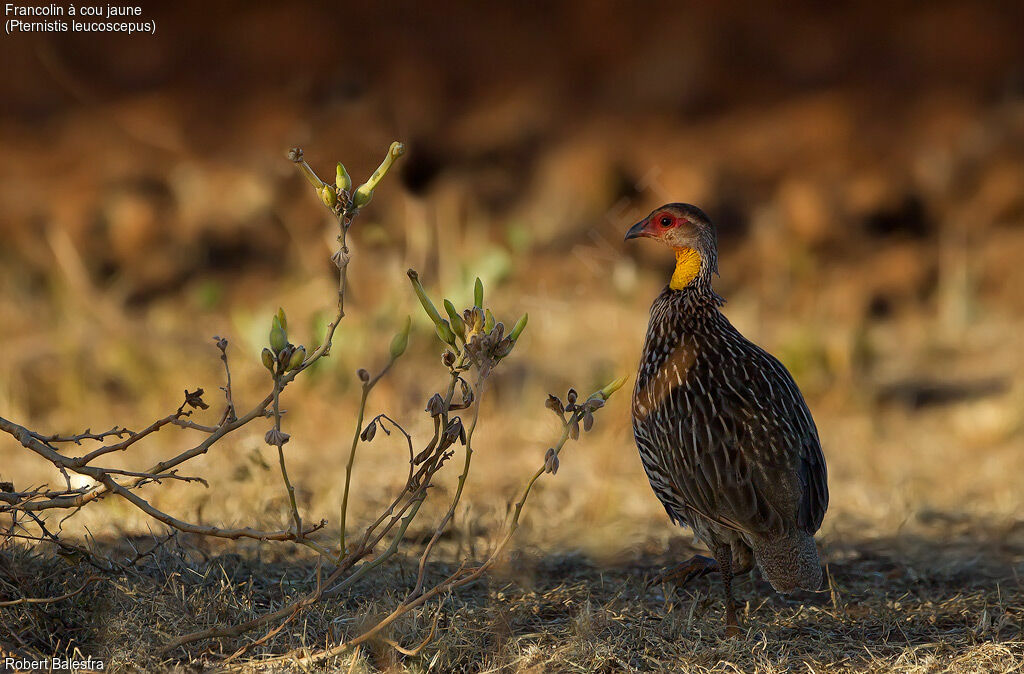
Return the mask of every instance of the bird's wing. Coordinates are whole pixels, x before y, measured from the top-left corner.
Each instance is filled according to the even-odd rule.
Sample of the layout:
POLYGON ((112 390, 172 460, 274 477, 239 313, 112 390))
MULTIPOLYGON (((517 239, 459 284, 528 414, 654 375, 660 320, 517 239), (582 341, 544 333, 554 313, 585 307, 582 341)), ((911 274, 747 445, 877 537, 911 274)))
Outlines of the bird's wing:
POLYGON ((723 408, 712 411, 722 430, 716 439, 714 451, 705 452, 705 460, 716 464, 723 490, 726 509, 741 523, 753 521, 764 523, 766 530, 775 531, 795 525, 813 534, 821 525, 828 503, 827 472, 816 427, 802 395, 791 375, 781 362, 760 348, 744 339, 735 349, 736 353, 728 362, 735 372, 710 378, 719 388, 718 394, 710 398, 723 408))
POLYGON ((732 343, 733 352, 724 361, 710 362, 698 357, 683 384, 664 387, 659 403, 651 406, 646 415, 636 419, 634 429, 645 465, 653 487, 669 511, 686 520, 692 512, 732 530, 758 534, 781 531, 795 525, 811 533, 819 529, 828 501, 826 469, 814 422, 792 377, 779 361, 750 342, 732 343))

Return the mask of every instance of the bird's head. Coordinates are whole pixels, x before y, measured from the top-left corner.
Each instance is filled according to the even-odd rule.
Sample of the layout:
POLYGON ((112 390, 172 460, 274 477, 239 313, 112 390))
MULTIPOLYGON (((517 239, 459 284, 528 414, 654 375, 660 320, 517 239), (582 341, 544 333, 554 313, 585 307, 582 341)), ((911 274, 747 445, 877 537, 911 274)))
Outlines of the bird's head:
POLYGON ((710 276, 717 271, 717 241, 715 229, 707 215, 695 206, 683 203, 670 203, 657 208, 646 217, 632 226, 625 235, 626 240, 644 237, 659 240, 676 253, 676 267, 669 285, 674 289, 680 290, 697 282, 706 282, 710 288, 710 276))

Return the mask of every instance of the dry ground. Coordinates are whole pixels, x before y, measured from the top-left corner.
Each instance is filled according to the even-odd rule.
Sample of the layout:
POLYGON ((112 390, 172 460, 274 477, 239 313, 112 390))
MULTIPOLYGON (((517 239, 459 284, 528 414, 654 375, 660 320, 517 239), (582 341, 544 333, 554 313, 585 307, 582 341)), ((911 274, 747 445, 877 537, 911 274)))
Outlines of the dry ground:
MULTIPOLYGON (((645 586, 645 578, 670 558, 643 556, 617 563, 597 562, 579 554, 519 554, 481 585, 444 600, 434 639, 418 656, 406 657, 381 640, 360 651, 353 671, 742 671, 1017 672, 1024 662, 1021 616, 1024 606, 1020 575, 1024 536, 1021 526, 986 528, 983 523, 935 519, 933 536, 824 544, 830 586, 820 594, 782 599, 757 577, 737 584, 746 634, 736 640, 723 637, 723 612, 714 578, 698 580, 685 590, 645 586)), ((93 586, 60 606, 6 609, 1 619, 25 652, 60 652, 71 641, 84 652, 107 656, 119 670, 179 666, 220 669, 241 642, 203 643, 186 654, 153 657, 154 650, 173 634, 205 627, 212 620, 239 621, 313 588, 313 571, 307 562, 260 559, 244 554, 196 555, 189 562, 168 549, 144 560, 132 575, 93 586)), ((397 564, 383 577, 361 585, 351 595, 326 603, 267 642, 257 653, 279 652, 351 634, 387 609, 388 599, 410 589, 415 569, 397 564)), ((41 562, 17 553, 5 561, 5 576, 27 594, 46 594, 77 587, 83 577, 60 561, 41 562)), ((411 648, 428 634, 436 611, 428 608, 399 623, 387 636, 411 648)), ((233 668, 260 671, 259 655, 248 654, 233 668)), ((350 656, 328 663, 328 668, 349 666, 350 656)), ((678 545, 673 552, 690 553, 678 545)))

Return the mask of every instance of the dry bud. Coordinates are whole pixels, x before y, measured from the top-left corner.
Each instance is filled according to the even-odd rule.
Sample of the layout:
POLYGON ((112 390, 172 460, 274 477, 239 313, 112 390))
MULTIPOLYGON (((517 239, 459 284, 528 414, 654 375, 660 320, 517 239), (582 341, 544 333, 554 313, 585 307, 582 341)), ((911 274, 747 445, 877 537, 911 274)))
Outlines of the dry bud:
POLYGON ((426 410, 432 418, 441 415, 444 411, 445 406, 444 401, 438 393, 435 393, 428 401, 425 412, 426 410))
POLYGON ((449 423, 444 430, 441 440, 443 445, 452 445, 456 440, 463 439, 463 444, 465 436, 463 425, 460 417, 455 416, 449 423))
POLYGON ((374 438, 376 431, 377 426, 376 421, 371 421, 365 428, 362 432, 360 436, 361 440, 365 442, 369 442, 374 438))
POLYGON ((269 371, 273 372, 275 359, 272 351, 268 348, 263 348, 261 355, 262 362, 269 371))
POLYGON ((592 429, 594 421, 594 417, 592 411, 588 410, 584 413, 583 420, 583 430, 588 432, 592 429))
POLYGON ((370 374, 365 368, 361 368, 357 371, 357 375, 361 382, 365 383, 369 382, 370 378, 370 374))
POLYGON ((510 338, 505 338, 498 343, 493 352, 493 355, 497 358, 504 358, 511 352, 515 342, 510 338))
POLYGON ((185 392, 185 398, 184 403, 194 409, 208 409, 209 405, 204 402, 202 398, 205 389, 197 388, 196 390, 191 392, 186 389, 185 392))
POLYGON ((288 442, 290 438, 289 434, 283 432, 275 428, 271 428, 265 435, 265 443, 272 446, 282 446, 288 442))
POLYGON ((573 388, 569 388, 567 395, 567 401, 570 405, 576 403, 578 396, 577 391, 573 388))
POLYGON ((549 448, 545 455, 545 465, 544 469, 546 473, 556 474, 559 467, 559 461, 558 456, 554 448, 549 448))
POLYGON ((485 319, 483 310, 478 307, 473 307, 472 309, 468 309, 463 313, 464 321, 466 325, 466 340, 467 342, 477 335, 483 333, 485 319))
POLYGON ((459 380, 461 387, 462 402, 464 407, 469 407, 472 403, 474 399, 474 395, 472 387, 464 380, 460 378, 459 380))
POLYGON ((545 403, 545 406, 553 411, 557 414, 562 415, 564 412, 564 408, 563 404, 560 399, 550 393, 545 403))
POLYGON ((446 350, 442 357, 442 362, 445 366, 450 368, 454 365, 456 358, 454 353, 446 350))

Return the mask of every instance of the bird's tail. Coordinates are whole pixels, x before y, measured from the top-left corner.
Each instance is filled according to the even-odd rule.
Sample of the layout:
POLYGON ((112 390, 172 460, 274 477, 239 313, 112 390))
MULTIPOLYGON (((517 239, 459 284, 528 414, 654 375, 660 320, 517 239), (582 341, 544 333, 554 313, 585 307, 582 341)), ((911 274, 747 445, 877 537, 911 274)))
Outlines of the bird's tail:
POLYGON ((814 591, 820 589, 822 581, 822 572, 813 536, 802 530, 797 530, 778 536, 760 538, 751 542, 755 558, 764 575, 776 591, 788 594, 798 588, 814 591))

